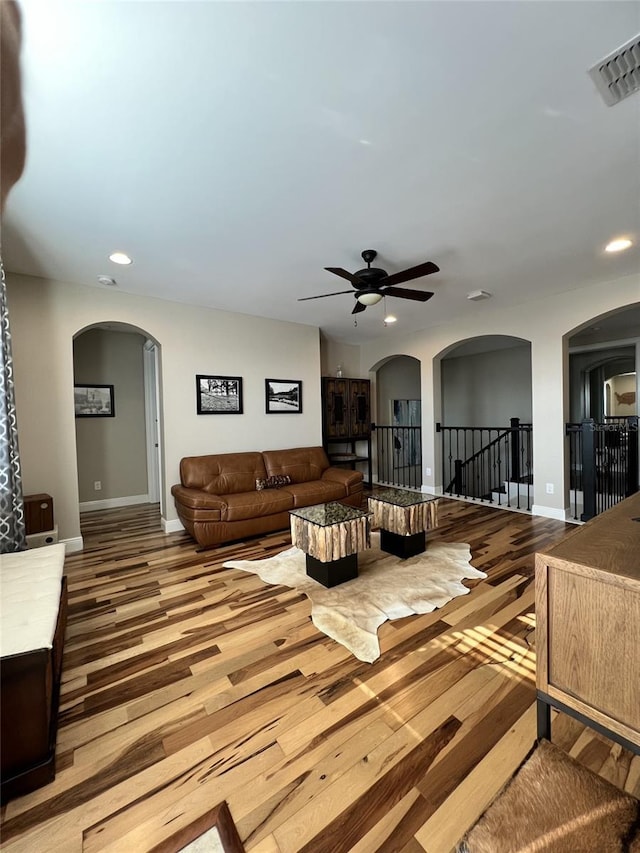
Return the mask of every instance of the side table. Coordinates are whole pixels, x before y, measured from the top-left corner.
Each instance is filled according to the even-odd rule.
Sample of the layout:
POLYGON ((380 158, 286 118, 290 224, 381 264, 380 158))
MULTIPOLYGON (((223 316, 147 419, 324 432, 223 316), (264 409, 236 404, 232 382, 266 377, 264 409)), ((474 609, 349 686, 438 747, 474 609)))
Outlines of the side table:
POLYGON ((357 553, 370 547, 370 528, 368 512, 335 502, 331 502, 290 511, 290 516, 292 543, 306 554, 306 574, 326 587, 331 587, 358 577, 357 553))
POLYGON ((372 516, 373 527, 380 527, 380 549, 404 559, 423 552, 426 547, 426 538, 425 531, 436 527, 438 498, 425 496, 419 493, 396 489, 385 489, 368 498, 368 503, 372 516))

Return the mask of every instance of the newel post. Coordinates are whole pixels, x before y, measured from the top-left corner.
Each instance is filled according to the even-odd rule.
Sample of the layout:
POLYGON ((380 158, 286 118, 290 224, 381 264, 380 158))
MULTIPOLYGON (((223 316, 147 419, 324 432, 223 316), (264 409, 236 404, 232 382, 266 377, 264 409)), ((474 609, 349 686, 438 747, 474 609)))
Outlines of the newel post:
POLYGON ((593 418, 583 420, 581 424, 582 440, 582 452, 581 456, 583 496, 583 512, 581 516, 581 521, 587 521, 596 515, 596 447, 595 422, 593 418))
POLYGON ((520 469, 520 453, 521 449, 520 444, 520 422, 519 418, 515 417, 510 419, 511 439, 511 482, 519 482, 521 474, 520 469))

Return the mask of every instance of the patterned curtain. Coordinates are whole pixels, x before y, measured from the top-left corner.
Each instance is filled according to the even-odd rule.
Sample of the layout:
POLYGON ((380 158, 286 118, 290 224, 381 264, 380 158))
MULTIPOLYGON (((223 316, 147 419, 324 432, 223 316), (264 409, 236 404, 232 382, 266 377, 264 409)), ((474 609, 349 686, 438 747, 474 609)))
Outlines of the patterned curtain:
POLYGON ((26 546, 23 502, 14 393, 13 364, 4 268, 0 256, 0 553, 6 553, 25 550, 26 546))

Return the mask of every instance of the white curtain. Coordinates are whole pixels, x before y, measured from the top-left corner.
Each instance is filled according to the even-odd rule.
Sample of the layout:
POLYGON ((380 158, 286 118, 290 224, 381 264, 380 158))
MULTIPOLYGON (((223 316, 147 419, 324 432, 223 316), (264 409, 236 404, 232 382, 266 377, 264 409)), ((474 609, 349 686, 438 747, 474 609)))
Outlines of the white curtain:
POLYGON ((14 392, 13 366, 4 267, 0 256, 0 554, 24 550, 26 546, 23 501, 14 392))

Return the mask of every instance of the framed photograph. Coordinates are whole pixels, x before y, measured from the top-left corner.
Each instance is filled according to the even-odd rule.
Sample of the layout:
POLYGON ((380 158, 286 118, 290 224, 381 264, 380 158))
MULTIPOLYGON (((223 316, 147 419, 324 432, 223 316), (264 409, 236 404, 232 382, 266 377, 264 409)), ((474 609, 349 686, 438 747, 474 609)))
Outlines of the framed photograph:
POLYGON ((197 413, 205 415, 243 414, 242 377, 206 375, 196 375, 196 387, 197 413))
POLYGON ((291 413, 298 414, 302 412, 302 382, 295 380, 265 379, 265 388, 266 410, 266 414, 284 414, 291 413))
POLYGON ((114 385, 95 384, 91 385, 79 384, 74 384, 74 395, 75 417, 115 417, 114 394, 114 385))

